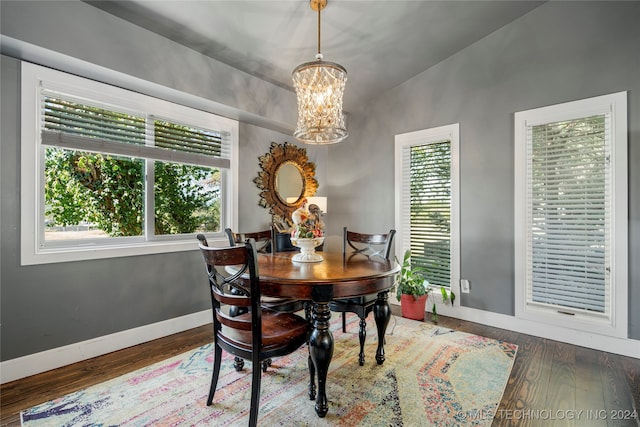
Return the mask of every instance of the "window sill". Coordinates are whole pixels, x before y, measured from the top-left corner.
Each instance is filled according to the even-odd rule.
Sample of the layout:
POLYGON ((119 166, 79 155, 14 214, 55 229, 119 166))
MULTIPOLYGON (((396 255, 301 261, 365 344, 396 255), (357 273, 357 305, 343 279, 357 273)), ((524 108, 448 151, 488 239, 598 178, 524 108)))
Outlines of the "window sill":
MULTIPOLYGON (((192 238, 176 241, 143 242, 130 244, 121 244, 99 245, 94 243, 82 246, 49 248, 41 248, 34 251, 31 244, 31 250, 24 243, 21 255, 21 265, 33 265, 102 259, 179 252, 197 250, 198 242, 194 234, 192 238)), ((211 245, 216 246, 228 242, 221 236, 214 236, 209 239, 211 245)))

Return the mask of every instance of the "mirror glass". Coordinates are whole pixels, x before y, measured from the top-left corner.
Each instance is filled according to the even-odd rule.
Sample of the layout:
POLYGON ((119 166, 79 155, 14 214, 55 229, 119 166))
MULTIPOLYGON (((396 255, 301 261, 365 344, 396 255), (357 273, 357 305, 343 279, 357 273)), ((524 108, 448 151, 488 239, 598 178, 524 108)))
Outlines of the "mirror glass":
POLYGON ((275 183, 277 194, 282 201, 286 203, 293 204, 299 200, 302 197, 304 189, 304 184, 303 177, 298 167, 292 162, 285 162, 277 169, 275 183))

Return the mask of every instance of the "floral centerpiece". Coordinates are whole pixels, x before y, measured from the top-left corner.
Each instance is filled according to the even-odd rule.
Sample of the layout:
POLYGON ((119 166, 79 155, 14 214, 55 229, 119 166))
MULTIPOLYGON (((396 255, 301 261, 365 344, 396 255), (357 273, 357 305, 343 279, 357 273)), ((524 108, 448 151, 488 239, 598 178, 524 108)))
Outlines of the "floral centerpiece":
POLYGON ((304 198, 302 206, 292 213, 292 218, 294 225, 290 235, 294 238, 315 238, 324 237, 324 224, 322 220, 322 213, 316 205, 312 205, 308 209, 306 200, 304 198))
POLYGON ((324 239, 324 223, 322 220, 322 211, 315 205, 308 206, 308 201, 304 199, 301 206, 293 212, 292 217, 294 225, 291 232, 291 243, 295 246, 301 248, 301 253, 297 254, 292 258, 294 261, 309 262, 323 261, 323 257, 315 252, 315 248, 323 243, 324 239))

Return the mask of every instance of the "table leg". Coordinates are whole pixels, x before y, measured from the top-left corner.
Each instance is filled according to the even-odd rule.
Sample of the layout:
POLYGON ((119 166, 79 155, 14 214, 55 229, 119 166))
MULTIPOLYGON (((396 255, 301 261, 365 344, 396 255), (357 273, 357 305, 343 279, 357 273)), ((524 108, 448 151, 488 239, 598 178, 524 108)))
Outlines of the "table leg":
POLYGON ((326 394, 326 381, 329 365, 333 354, 334 342, 332 334, 329 328, 329 324, 331 313, 327 302, 316 302, 313 307, 314 315, 314 327, 309 342, 309 352, 314 365, 317 376, 318 383, 315 409, 319 417, 324 418, 328 410, 328 406, 326 394))
POLYGON ((378 345, 375 358, 379 366, 385 362, 384 344, 386 329, 391 316, 391 310, 388 301, 388 291, 379 293, 373 310, 378 334, 378 345))
MULTIPOLYGON (((308 366, 310 377, 308 392, 309 400, 316 400, 316 389, 315 378, 316 374, 315 370, 315 366, 311 357, 310 343, 308 341, 307 345, 308 349, 308 366)), ((305 313, 305 317, 308 322, 313 325, 313 315, 312 310, 313 302, 307 301, 304 305, 305 313)))

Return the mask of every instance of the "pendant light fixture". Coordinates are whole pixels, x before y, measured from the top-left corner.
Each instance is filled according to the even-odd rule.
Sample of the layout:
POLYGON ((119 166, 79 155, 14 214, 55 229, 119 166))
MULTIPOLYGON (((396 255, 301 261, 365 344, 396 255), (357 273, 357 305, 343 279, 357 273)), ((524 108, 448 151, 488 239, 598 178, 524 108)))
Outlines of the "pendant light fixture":
POLYGON ((292 74, 297 97, 298 117, 296 129, 293 135, 299 141, 310 144, 330 144, 342 141, 348 136, 342 109, 342 102, 347 76, 346 69, 339 64, 323 61, 323 56, 320 48, 321 10, 325 8, 328 0, 310 0, 310 8, 318 12, 318 52, 316 56, 316 61, 304 63, 295 68, 292 74))

